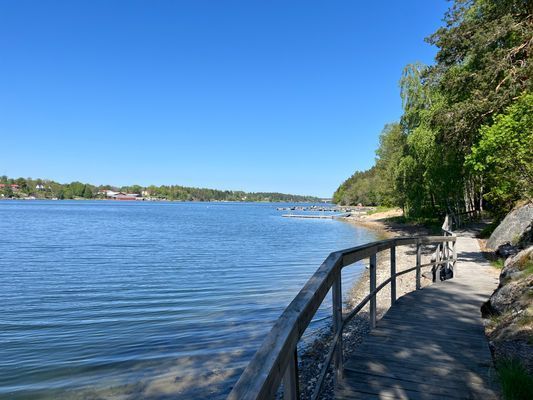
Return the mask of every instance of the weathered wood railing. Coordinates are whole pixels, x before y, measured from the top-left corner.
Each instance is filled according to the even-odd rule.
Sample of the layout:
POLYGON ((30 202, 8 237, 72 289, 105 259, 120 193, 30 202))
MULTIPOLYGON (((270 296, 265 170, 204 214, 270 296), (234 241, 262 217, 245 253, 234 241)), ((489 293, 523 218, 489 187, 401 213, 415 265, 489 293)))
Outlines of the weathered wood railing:
MULTIPOLYGON (((481 215, 481 211, 477 210, 470 210, 466 211, 457 213, 452 211, 446 215, 445 224, 447 224, 447 230, 451 231, 456 228, 459 228, 469 222, 479 219, 481 215)), ((442 229, 444 230, 444 224, 442 229)))
POLYGON ((416 270, 416 289, 421 289, 421 268, 432 267, 434 280, 439 276, 437 270, 444 267, 453 268, 457 258, 455 247, 456 237, 447 229, 443 236, 403 237, 379 241, 331 253, 280 316, 259 349, 255 354, 229 395, 228 399, 273 399, 283 381, 284 399, 299 399, 299 384, 297 344, 329 291, 332 288, 333 318, 333 338, 317 384, 313 396, 314 400, 320 395, 321 387, 330 365, 333 359, 336 379, 343 378, 343 352, 342 333, 345 326, 364 307, 369 303, 370 325, 375 328, 376 322, 377 305, 376 294, 390 283, 391 287, 391 306, 397 298, 396 287, 396 277, 416 270), (369 259, 370 290, 368 295, 349 313, 343 314, 342 307, 342 294, 341 269, 365 259, 369 259), (416 266, 400 271, 396 271, 396 247, 416 244, 416 266), (377 254, 390 249, 390 277, 378 285, 376 281, 377 254), (434 261, 422 265, 422 245, 437 245, 434 261))

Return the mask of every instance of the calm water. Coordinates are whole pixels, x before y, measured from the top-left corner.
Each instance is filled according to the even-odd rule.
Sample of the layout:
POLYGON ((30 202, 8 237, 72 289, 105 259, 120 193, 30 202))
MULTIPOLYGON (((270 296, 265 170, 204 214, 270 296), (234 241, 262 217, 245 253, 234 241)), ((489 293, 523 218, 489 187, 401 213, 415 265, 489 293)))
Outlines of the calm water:
MULTIPOLYGON (((217 398, 225 396, 275 320, 329 252, 377 239, 373 232, 338 221, 282 218, 273 204, 100 202, 72 201, 0 201, 0 391, 0 398, 42 398, 109 399, 217 398)), ((361 270, 360 266, 343 273, 343 279, 354 280, 361 270)), ((315 329, 329 313, 326 305, 314 323, 315 329)))

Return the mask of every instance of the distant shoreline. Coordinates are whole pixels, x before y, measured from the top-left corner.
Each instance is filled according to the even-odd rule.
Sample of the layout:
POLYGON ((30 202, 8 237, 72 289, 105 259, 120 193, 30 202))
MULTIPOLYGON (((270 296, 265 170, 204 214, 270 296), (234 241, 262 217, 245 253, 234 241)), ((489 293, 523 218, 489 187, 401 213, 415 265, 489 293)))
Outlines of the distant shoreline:
POLYGON ((220 201, 253 202, 261 201, 274 202, 318 202, 331 199, 326 199, 308 195, 301 195, 277 192, 247 192, 240 190, 226 190, 176 185, 142 185, 117 186, 108 184, 98 185, 76 181, 68 183, 60 183, 49 179, 31 178, 12 178, 5 176, 0 176, 0 198, 21 198, 72 199, 106 199, 128 200, 143 199, 153 201, 220 201))
POLYGON ((176 203, 239 203, 246 204, 257 203, 280 204, 332 204, 319 201, 300 201, 278 200, 274 201, 262 200, 180 200, 158 199, 149 199, 127 200, 129 201, 122 200, 98 198, 75 198, 69 199, 47 198, 33 198, 29 197, 11 198, 0 197, 0 201, 78 201, 93 201, 112 202, 129 204, 127 203, 159 203, 163 202, 176 203))

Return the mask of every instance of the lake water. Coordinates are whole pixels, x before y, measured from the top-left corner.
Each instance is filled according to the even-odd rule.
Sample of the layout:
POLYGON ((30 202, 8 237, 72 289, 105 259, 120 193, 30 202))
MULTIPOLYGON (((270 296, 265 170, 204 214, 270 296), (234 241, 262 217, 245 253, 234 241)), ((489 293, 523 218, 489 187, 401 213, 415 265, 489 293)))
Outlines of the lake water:
MULTIPOLYGON (((279 315, 330 252, 377 239, 375 233, 340 221, 330 220, 282 218, 277 204, 111 202, 107 201, 0 201, 0 399, 136 399, 140 398, 159 399, 224 398, 279 315)), ((342 273, 345 281, 354 281, 363 268, 358 265, 342 273)), ((316 329, 330 313, 326 303, 312 326, 316 329)))

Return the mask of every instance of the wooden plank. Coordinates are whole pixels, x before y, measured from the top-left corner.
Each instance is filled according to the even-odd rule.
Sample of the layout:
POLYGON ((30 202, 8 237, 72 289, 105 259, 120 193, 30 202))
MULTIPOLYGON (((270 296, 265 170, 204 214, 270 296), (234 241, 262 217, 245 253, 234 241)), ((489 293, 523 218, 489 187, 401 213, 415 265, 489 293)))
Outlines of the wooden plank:
MULTIPOLYGON (((395 373, 402 370, 405 374, 409 373, 414 376, 424 379, 449 380, 455 382, 452 386, 460 386, 467 382, 473 382, 484 387, 492 388, 497 386, 495 380, 496 372, 493 367, 470 365, 460 365, 452 363, 440 363, 426 360, 424 363, 414 362, 400 362, 396 360, 384 359, 373 359, 369 357, 364 360, 364 362, 346 364, 347 371, 351 370, 371 372, 371 365, 377 365, 390 372, 395 373)), ((345 380, 344 384, 350 383, 345 380)))
POLYGON ((400 343, 402 344, 411 343, 415 340, 422 345, 445 346, 450 349, 461 348, 465 348, 465 341, 468 342, 468 349, 473 350, 481 349, 486 350, 488 347, 488 343, 484 335, 478 335, 466 335, 462 337, 445 333, 430 335, 422 335, 408 332, 392 334, 392 335, 388 332, 384 333, 381 328, 372 332, 362 345, 366 345, 366 343, 376 343, 385 345, 389 345, 395 343, 400 343))
POLYGON ((422 400, 438 398, 441 399, 458 399, 462 396, 455 395, 447 391, 442 390, 438 393, 423 390, 423 388, 418 388, 417 385, 408 384, 404 385, 402 381, 387 381, 379 379, 366 379, 360 382, 356 378, 349 380, 345 379, 336 391, 334 396, 338 399, 355 399, 359 398, 366 399, 368 394, 373 395, 377 395, 381 398, 408 399, 411 400, 422 400), (357 396, 357 393, 362 393, 361 397, 357 396))
POLYGON ((469 350, 465 347, 461 351, 457 349, 452 349, 445 351, 436 347, 432 347, 428 345, 419 345, 408 347, 402 344, 395 346, 388 344, 382 344, 382 346, 375 342, 372 342, 364 347, 359 351, 371 353, 376 357, 387 356, 391 356, 399 360, 414 360, 424 362, 424 360, 438 360, 446 362, 468 363, 475 365, 484 362, 491 362, 491 357, 482 355, 488 351, 488 346, 485 351, 479 350, 469 350))
POLYGON ((393 377, 381 375, 380 376, 356 371, 351 369, 346 371, 346 376, 345 380, 349 381, 353 380, 359 384, 367 385, 378 389, 383 387, 387 388, 394 387, 400 387, 404 390, 442 396, 454 397, 458 398, 465 397, 465 389, 471 394, 475 393, 486 398, 494 397, 494 392, 480 384, 464 386, 465 382, 461 385, 451 387, 443 382, 406 378, 405 375, 393 377))
MULTIPOLYGON (((384 335, 397 338, 406 333, 413 341, 419 341, 417 340, 425 341, 432 338, 436 341, 444 340, 446 338, 450 337, 450 333, 437 330, 439 329, 427 330, 418 330, 418 332, 414 330, 400 330, 402 329, 395 330, 394 328, 384 327, 378 324, 378 328, 371 333, 373 335, 384 335)), ((477 341, 481 339, 485 340, 485 338, 481 337, 477 334, 461 333, 453 334, 455 340, 469 343, 473 341, 477 341)), ((363 343, 366 343, 366 339, 363 343)))
MULTIPOLYGON (((487 356, 480 357, 481 351, 470 352, 466 353, 434 351, 427 351, 422 348, 411 349, 403 347, 399 348, 386 347, 379 349, 375 346, 366 346, 358 350, 354 357, 359 357, 359 353, 365 357, 368 355, 377 360, 380 359, 395 360, 401 362, 418 362, 423 363, 431 360, 437 363, 455 363, 459 365, 479 366, 482 367, 491 365, 491 358, 487 356)), ((350 364, 351 358, 348 362, 350 364)))
POLYGON ((374 377, 367 375, 348 372, 350 381, 346 381, 341 384, 336 392, 336 398, 367 398, 366 396, 360 397, 354 393, 377 394, 382 398, 394 393, 395 398, 422 399, 484 399, 498 399, 498 395, 491 389, 480 386, 475 387, 467 386, 452 388, 437 384, 433 382, 425 383, 411 382, 399 379, 392 379, 384 377, 374 377))
POLYGON ((429 328, 438 328, 430 326, 432 322, 439 322, 452 329, 470 330, 483 333, 483 327, 480 325, 481 319, 473 318, 469 320, 467 316, 458 316, 454 319, 452 319, 453 313, 449 311, 441 313, 439 309, 429 313, 426 309, 413 307, 410 311, 407 306, 404 310, 396 310, 398 311, 387 318, 381 320, 382 324, 395 323, 400 327, 409 327, 412 323, 414 327, 417 323, 429 328), (407 313, 413 314, 415 315, 407 315, 407 313))
POLYGON ((481 364, 476 365, 472 364, 468 364, 458 365, 457 363, 433 362, 430 363, 426 361, 422 363, 418 361, 398 360, 393 357, 389 357, 383 356, 378 358, 374 357, 371 352, 366 352, 362 351, 357 353, 359 357, 352 358, 345 364, 346 368, 360 370, 371 369, 373 365, 378 365, 382 368, 387 368, 393 371, 403 371, 421 376, 444 377, 454 376, 456 380, 459 373, 461 376, 472 375, 477 375, 481 377, 485 376, 494 369, 493 365, 481 364))
POLYGON ((406 348, 393 348, 389 347, 377 350, 377 346, 364 348, 356 354, 368 354, 376 360, 386 359, 389 360, 396 360, 399 362, 424 363, 433 362, 445 364, 453 364, 472 367, 481 367, 490 366, 493 360, 489 357, 485 357, 481 351, 464 353, 454 352, 444 352, 437 350, 432 351, 426 350, 421 350, 418 348, 414 350, 406 348))
MULTIPOLYGON (((418 328, 430 332, 439 330, 439 326, 431 326, 432 319, 428 318, 424 324, 424 317, 404 319, 400 318, 392 317, 387 319, 383 319, 379 321, 379 326, 395 328, 395 327, 399 330, 407 330, 414 331, 418 328)), ((472 323, 448 322, 447 325, 444 318, 443 320, 443 325, 446 324, 446 331, 450 331, 450 333, 458 333, 483 334, 483 326, 477 325, 473 322, 472 323)), ((433 322, 438 322, 436 318, 433 322)), ((443 326, 440 326, 442 332, 443 326)))

